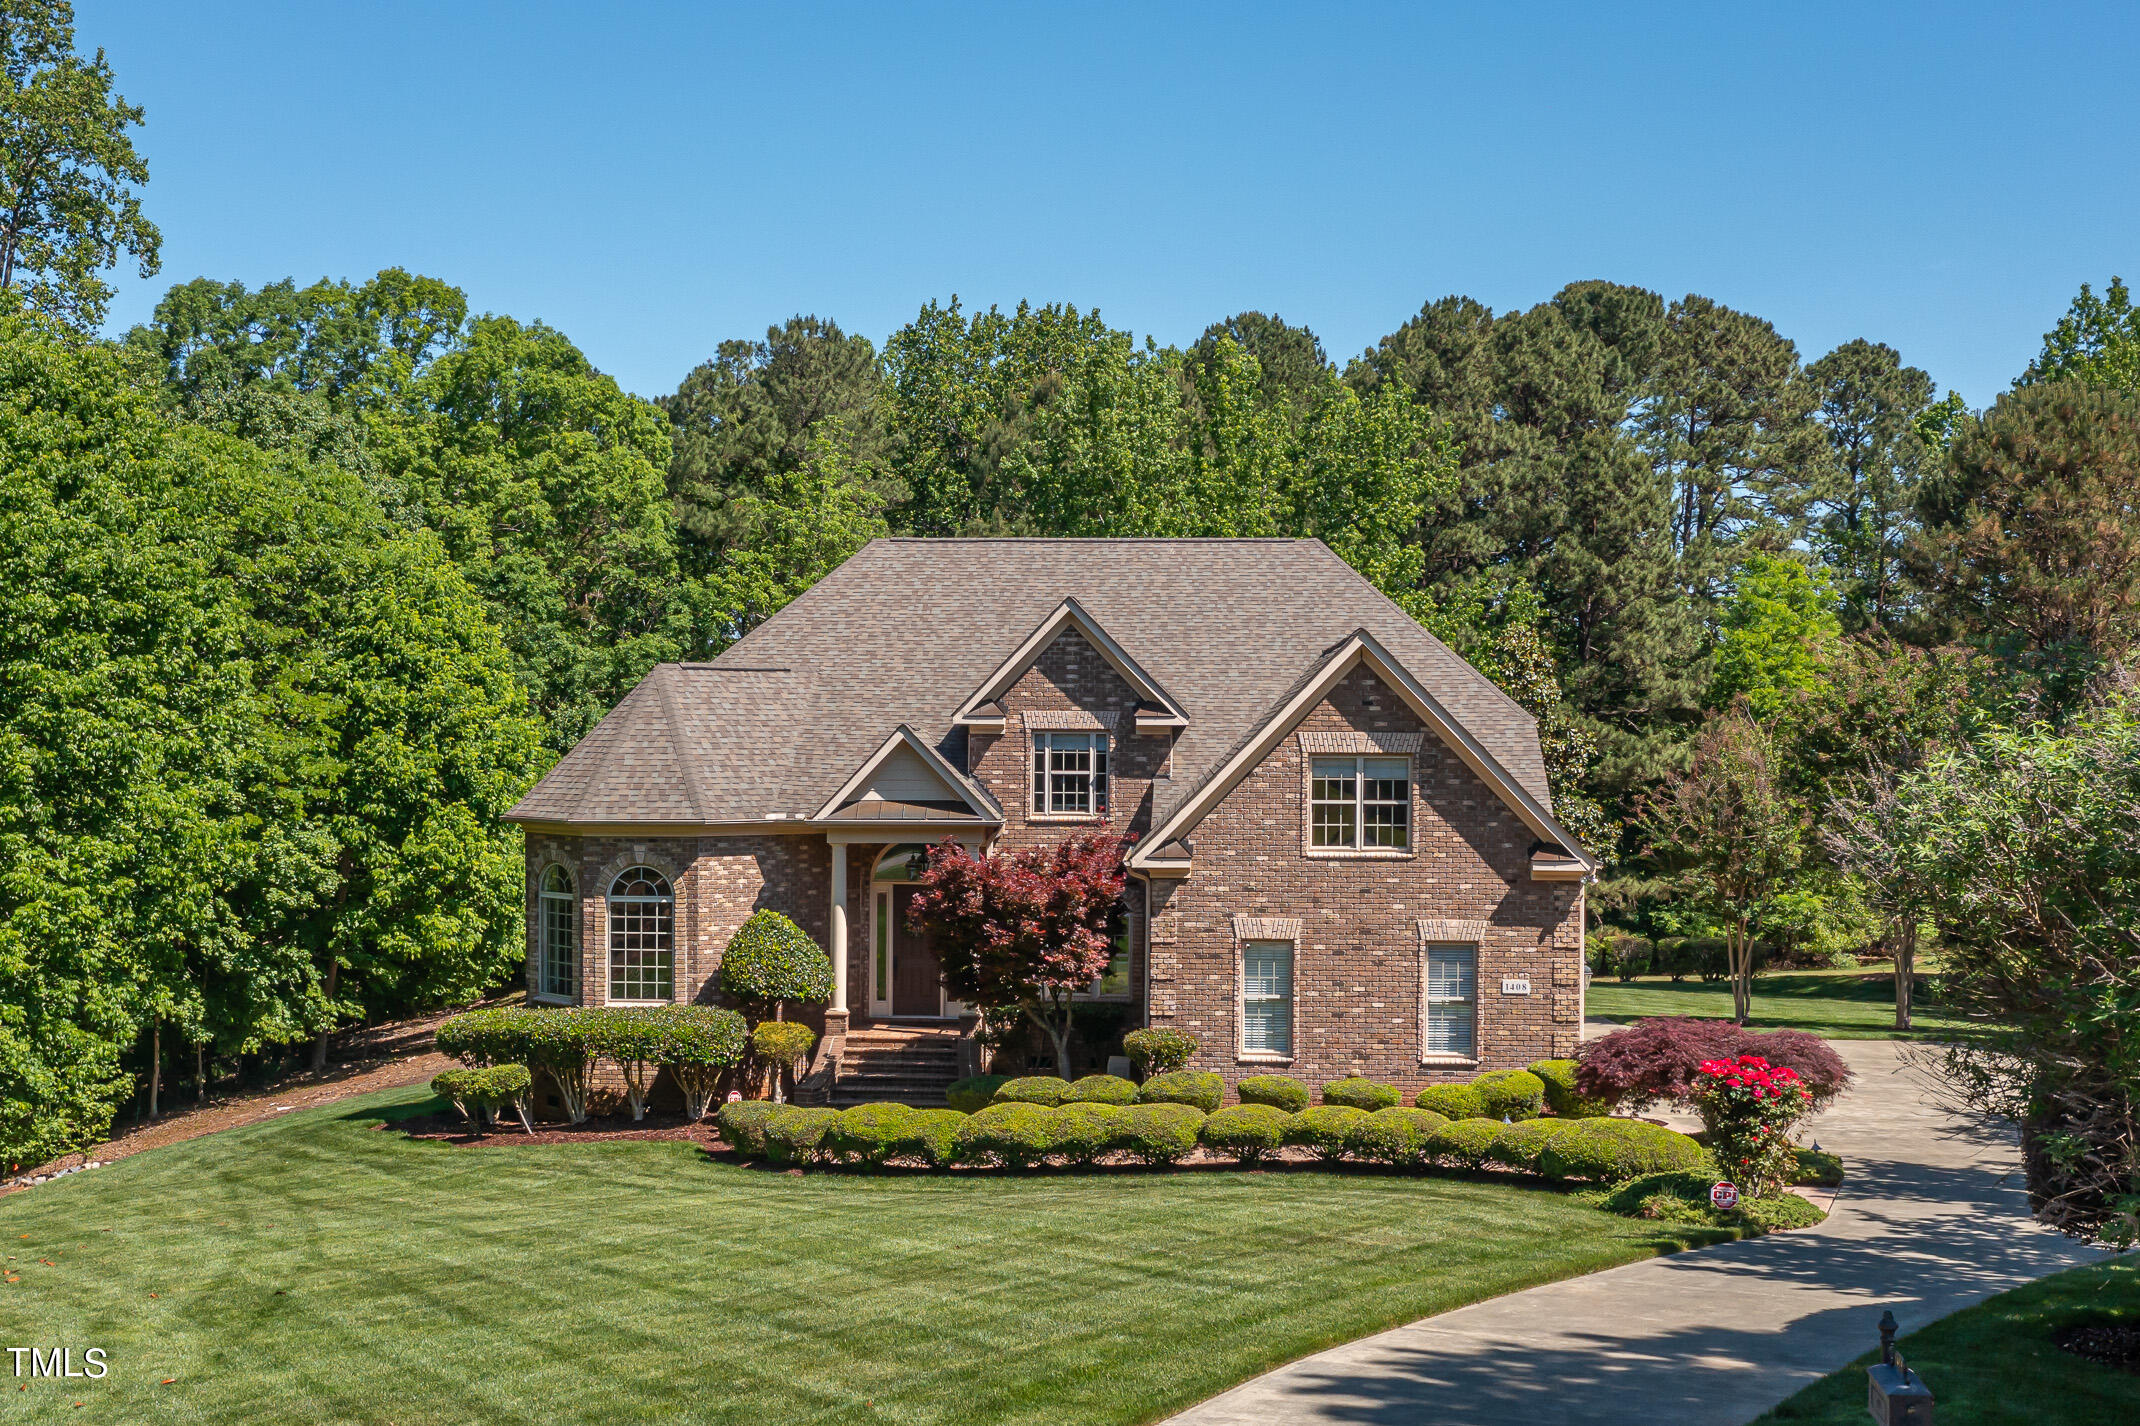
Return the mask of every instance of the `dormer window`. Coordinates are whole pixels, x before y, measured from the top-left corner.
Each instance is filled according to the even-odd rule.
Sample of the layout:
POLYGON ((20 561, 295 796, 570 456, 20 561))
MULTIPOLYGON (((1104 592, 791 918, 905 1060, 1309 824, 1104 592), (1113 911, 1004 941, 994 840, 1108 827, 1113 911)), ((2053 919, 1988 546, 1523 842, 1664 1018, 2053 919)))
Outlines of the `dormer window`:
POLYGON ((1032 814, 1045 817, 1105 817, 1107 809, 1108 745, 1106 733, 1084 732, 1034 731, 1032 735, 1032 814))

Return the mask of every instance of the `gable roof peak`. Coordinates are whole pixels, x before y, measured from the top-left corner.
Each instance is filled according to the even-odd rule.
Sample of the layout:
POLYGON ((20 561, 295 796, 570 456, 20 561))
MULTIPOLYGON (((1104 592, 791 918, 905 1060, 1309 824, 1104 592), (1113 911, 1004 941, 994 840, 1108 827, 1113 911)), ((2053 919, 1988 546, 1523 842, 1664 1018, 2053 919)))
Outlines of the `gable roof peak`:
POLYGON ((952 725, 995 728, 1004 716, 999 700, 1040 657, 1065 628, 1073 627, 1092 644, 1153 711, 1149 716, 1139 710, 1138 721, 1142 728, 1181 727, 1189 722, 1185 709, 1099 622, 1073 595, 1066 595, 1041 622, 973 691, 952 714, 952 725))

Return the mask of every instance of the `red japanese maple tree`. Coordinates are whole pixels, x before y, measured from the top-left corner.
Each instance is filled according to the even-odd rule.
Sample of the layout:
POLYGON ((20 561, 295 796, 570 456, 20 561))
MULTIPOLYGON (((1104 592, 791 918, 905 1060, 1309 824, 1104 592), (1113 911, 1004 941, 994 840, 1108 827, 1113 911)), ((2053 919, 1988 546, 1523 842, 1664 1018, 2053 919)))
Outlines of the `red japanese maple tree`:
POLYGON ((947 990, 959 1000, 984 1009, 1019 1009, 1049 1036, 1055 1048, 1058 1073, 1068 1079, 1072 998, 1106 973, 1112 949, 1111 925, 1124 884, 1121 840, 1102 832, 1043 846, 976 858, 951 839, 929 849, 920 892, 910 905, 909 921, 914 930, 931 932, 947 990))

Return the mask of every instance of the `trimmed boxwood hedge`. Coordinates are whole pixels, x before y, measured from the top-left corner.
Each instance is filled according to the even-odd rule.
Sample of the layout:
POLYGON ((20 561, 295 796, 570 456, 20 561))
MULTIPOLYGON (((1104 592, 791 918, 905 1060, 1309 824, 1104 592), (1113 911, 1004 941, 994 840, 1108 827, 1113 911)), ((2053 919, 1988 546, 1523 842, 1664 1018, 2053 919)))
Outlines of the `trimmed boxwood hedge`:
POLYGON ((1561 1121, 1568 1131, 1554 1139, 1536 1161, 1536 1170, 1547 1178, 1611 1182, 1658 1173, 1701 1170, 1712 1166, 1707 1152, 1695 1139, 1664 1127, 1632 1119, 1590 1118, 1561 1121))
POLYGON ((840 1112, 825 1136, 824 1145, 828 1151, 842 1158, 870 1167, 880 1166, 899 1153, 911 1132, 911 1119, 917 1111, 907 1105, 895 1103, 873 1103, 852 1107, 840 1112))
POLYGON ((1233 1158, 1241 1164, 1255 1164, 1284 1144, 1285 1129, 1291 1117, 1286 1110, 1265 1102, 1249 1102, 1219 1110, 1205 1119, 1198 1130, 1199 1142, 1206 1148, 1233 1158))
POLYGON ((1351 1150, 1353 1125, 1369 1117, 1368 1112, 1353 1105, 1325 1104, 1304 1110, 1288 1119, 1285 1131, 1285 1142, 1290 1146, 1306 1148, 1322 1161, 1333 1162, 1344 1157, 1351 1150))
POLYGON ((963 1112, 950 1109, 927 1108, 914 1110, 893 1156, 897 1158, 915 1161, 933 1168, 948 1168, 957 1162, 960 1132, 970 1116, 963 1112))
POLYGON ((1137 1101, 1140 1105, 1173 1104, 1193 1106, 1206 1114, 1217 1111, 1224 1094, 1224 1082, 1217 1073, 1177 1071, 1152 1077, 1139 1087, 1137 1101))
POLYGON ((1124 1106, 1102 1102, 1080 1101, 1064 1104, 1053 1111, 1054 1153, 1074 1165, 1089 1166, 1118 1147, 1124 1106))
POLYGON ((1507 1127, 1498 1119, 1470 1118, 1451 1122, 1431 1131, 1425 1150, 1434 1158, 1464 1168, 1478 1167, 1502 1130, 1507 1127))
POLYGON ((1396 1087, 1356 1076, 1352 1076, 1324 1084, 1321 1089, 1321 1102, 1327 1106, 1349 1106, 1368 1112, 1401 1104, 1403 1095, 1396 1087))
POLYGON ((1364 1119, 1353 1123, 1348 1131, 1349 1151, 1355 1159, 1397 1167, 1414 1167, 1424 1161, 1426 1143, 1432 1132, 1448 1122, 1447 1118, 1433 1111, 1395 1106, 1389 1106, 1367 1114, 1364 1119))
POLYGON ((1010 1080, 1006 1075, 982 1074, 954 1081, 947 1090, 947 1103, 952 1110, 967 1114, 976 1112, 993 1102, 996 1091, 1010 1080))
POLYGON ((1055 1075, 1015 1077, 1003 1083, 996 1090, 992 1102, 997 1104, 1022 1103, 1053 1107, 1065 1101, 1071 1084, 1055 1075))
POLYGON ((1557 1137, 1572 1130, 1575 1121, 1528 1119, 1505 1124, 1489 1145, 1483 1156, 1484 1162, 1526 1173, 1536 1172, 1540 1156, 1557 1137))
POLYGON ((724 1103, 715 1116, 715 1122, 724 1141, 746 1158, 764 1158, 767 1154, 765 1131, 766 1121, 775 1110, 787 1107, 763 1100, 741 1100, 724 1103))
POLYGON ((1289 1114, 1299 1112, 1309 1106, 1311 1095, 1307 1085, 1288 1076, 1269 1074, 1248 1077, 1239 1082, 1235 1089, 1242 1104, 1267 1105, 1289 1114))
POLYGON ((958 1152, 961 1163, 995 1163, 1011 1169, 1023 1169, 1044 1161, 1056 1148, 1057 1119, 1052 1107, 1027 1102, 1011 1101, 994 1104, 972 1115, 958 1132, 958 1152))
POLYGON ((1468 1085, 1435 1085, 1420 1090, 1413 1100, 1416 1107, 1440 1113, 1452 1121, 1461 1121, 1486 1117, 1482 1100, 1476 1091, 1468 1085))
POLYGON ((1165 1074, 1182 1069, 1194 1055, 1199 1043, 1185 1032, 1170 1028, 1147 1028, 1129 1032, 1123 1038, 1124 1051, 1139 1075, 1145 1077, 1165 1074))
POLYGON ((819 1158, 824 1148, 824 1141, 842 1112, 830 1108, 777 1105, 765 1121, 763 1131, 768 1159, 775 1164, 793 1166, 810 1163, 819 1158))
POLYGON ((1128 1079, 1108 1074, 1094 1074, 1070 1083, 1062 1100, 1063 1104, 1086 1103, 1123 1106, 1136 1102, 1138 1086, 1128 1079))
POLYGON ((1197 1148, 1199 1130, 1207 1115, 1193 1105, 1173 1101, 1127 1106, 1120 1111, 1118 1147, 1139 1162, 1150 1165, 1172 1164, 1197 1148))
POLYGON ((1528 1072, 1539 1078, 1544 1087, 1546 1107, 1557 1117, 1568 1119, 1599 1117, 1610 1114, 1613 1106, 1610 1100, 1582 1095, 1576 1085, 1577 1061, 1571 1058, 1543 1060, 1527 1065, 1528 1072))
POLYGON ((1511 1069, 1489 1072, 1476 1077, 1470 1087, 1480 1098, 1482 1117, 1524 1120, 1537 1117, 1544 1109, 1545 1087, 1543 1080, 1526 1070, 1511 1069))

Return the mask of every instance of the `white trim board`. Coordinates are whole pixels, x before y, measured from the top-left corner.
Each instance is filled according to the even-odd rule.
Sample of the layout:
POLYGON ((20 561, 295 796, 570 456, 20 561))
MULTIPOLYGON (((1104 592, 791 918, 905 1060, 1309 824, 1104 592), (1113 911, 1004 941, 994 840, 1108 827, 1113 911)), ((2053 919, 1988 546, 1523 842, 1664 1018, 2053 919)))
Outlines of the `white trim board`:
POLYGON ((811 823, 822 823, 859 792, 893 753, 902 746, 909 748, 919 756, 927 768, 964 802, 977 818, 993 825, 1001 820, 965 776, 956 770, 906 724, 902 722, 839 789, 808 818, 811 823))

